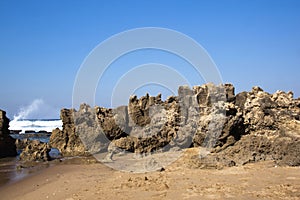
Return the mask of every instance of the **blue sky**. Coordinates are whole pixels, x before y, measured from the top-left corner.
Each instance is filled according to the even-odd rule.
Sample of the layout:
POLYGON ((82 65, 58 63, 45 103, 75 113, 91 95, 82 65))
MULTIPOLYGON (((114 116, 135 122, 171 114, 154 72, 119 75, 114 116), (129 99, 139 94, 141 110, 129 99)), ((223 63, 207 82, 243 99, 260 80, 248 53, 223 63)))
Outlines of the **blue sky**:
MULTIPOLYGON (((250 90, 252 86, 258 85, 268 92, 272 93, 279 89, 286 91, 293 90, 296 98, 300 96, 299 76, 300 72, 300 1, 294 0, 279 1, 273 0, 232 0, 204 1, 198 0, 180 1, 168 0, 138 1, 88 1, 69 0, 45 1, 22 1, 0 0, 0 64, 1 74, 0 109, 6 110, 11 118, 22 108, 36 99, 42 99, 47 110, 41 109, 39 117, 51 118, 59 116, 59 109, 63 107, 71 107, 73 84, 80 66, 87 55, 101 42, 113 35, 126 30, 141 27, 162 27, 176 30, 190 36, 205 48, 216 64, 224 81, 234 83, 237 92, 250 90)), ((140 63, 152 61, 159 62, 159 59, 167 59, 168 56, 162 56, 157 52, 150 52, 146 58, 137 53, 135 57, 140 63)), ((100 105, 107 106, 111 103, 103 91, 98 91, 96 99, 100 105)), ((113 82, 107 81, 107 91, 113 82)), ((119 71, 116 65, 115 72, 119 71)), ((201 79, 198 84, 203 84, 201 79)))

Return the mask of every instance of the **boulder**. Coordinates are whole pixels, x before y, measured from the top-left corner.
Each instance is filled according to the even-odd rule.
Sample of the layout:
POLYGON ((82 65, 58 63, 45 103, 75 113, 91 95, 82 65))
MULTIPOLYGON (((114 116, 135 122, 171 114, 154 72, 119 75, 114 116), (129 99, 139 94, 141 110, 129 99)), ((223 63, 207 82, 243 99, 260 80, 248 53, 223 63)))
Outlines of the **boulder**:
POLYGON ((14 140, 9 134, 10 132, 8 128, 9 128, 9 120, 6 116, 6 112, 2 110, 0 110, 0 158, 16 156, 17 154, 15 142, 15 138, 14 140))
POLYGON ((50 146, 46 143, 43 143, 37 140, 32 140, 34 141, 29 141, 26 147, 25 147, 20 155, 20 160, 25 161, 48 161, 51 159, 49 155, 50 150, 51 150, 50 146))

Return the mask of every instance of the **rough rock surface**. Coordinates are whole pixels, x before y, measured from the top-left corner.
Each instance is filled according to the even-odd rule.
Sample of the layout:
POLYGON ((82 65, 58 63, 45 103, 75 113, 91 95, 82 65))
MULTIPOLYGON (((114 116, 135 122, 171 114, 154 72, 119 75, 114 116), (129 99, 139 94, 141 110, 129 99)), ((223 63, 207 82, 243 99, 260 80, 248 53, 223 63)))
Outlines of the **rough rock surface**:
POLYGON ((20 160, 25 161, 48 161, 51 159, 49 155, 49 153, 51 149, 48 143, 43 143, 37 140, 32 140, 34 141, 27 141, 27 146, 25 147, 20 155, 20 160))
POLYGON ((278 91, 272 95, 255 86, 250 92, 243 92, 235 95, 234 88, 231 84, 220 85, 207 84, 200 86, 195 86, 191 89, 187 86, 181 86, 178 90, 178 96, 171 96, 162 102, 161 95, 154 97, 147 95, 140 98, 131 95, 128 106, 123 106, 113 109, 99 107, 91 108, 87 105, 82 105, 78 111, 63 109, 61 115, 63 122, 63 130, 54 130, 52 134, 50 144, 61 151, 63 155, 74 155, 108 151, 110 159, 114 152, 128 151, 138 153, 148 153, 158 151, 176 150, 191 147, 199 147, 204 148, 210 152, 205 158, 194 161, 206 166, 226 166, 240 165, 265 160, 272 160, 281 165, 300 166, 300 160, 300 138, 300 99, 293 99, 293 92, 278 91))
POLYGON ((30 140, 26 138, 24 139, 16 139, 16 141, 15 142, 17 151, 22 151, 30 142, 30 140))
POLYGON ((15 141, 12 137, 9 136, 9 120, 6 116, 6 112, 1 110, 0 111, 0 158, 6 157, 15 156, 17 155, 15 141))
POLYGON ((208 166, 213 167, 241 165, 259 161, 272 160, 279 165, 300 166, 300 125, 299 116, 300 112, 298 100, 294 99, 291 92, 286 93, 282 91, 278 91, 273 94, 266 93, 260 87, 253 87, 252 91, 239 93, 235 97, 233 103, 226 103, 226 122, 223 127, 222 133, 211 154, 200 161, 198 166, 208 166))
MULTIPOLYGON (((83 104, 80 107, 79 111, 74 112, 75 126, 75 134, 78 135, 80 140, 85 148, 86 154, 93 154, 101 152, 106 151, 109 143, 110 142, 109 137, 109 133, 113 133, 113 131, 108 131, 110 130, 107 126, 107 135, 105 135, 103 130, 100 126, 98 122, 96 114, 97 108, 91 108, 89 105, 83 104)), ((113 125, 109 125, 109 127, 117 132, 118 128, 117 126, 113 125)), ((106 119, 108 120, 111 118, 107 117, 106 119)), ((109 123, 104 123, 107 124, 109 123)))
POLYGON ((50 141, 49 143, 52 148, 57 148, 63 156, 73 156, 86 155, 86 153, 85 148, 78 135, 77 135, 75 130, 74 115, 75 110, 73 109, 62 109, 60 115, 60 117, 63 123, 63 130, 58 129, 58 128, 53 130, 51 135, 50 137, 50 141))
POLYGON ((122 106, 115 109, 109 109, 101 107, 97 107, 95 108, 98 119, 99 124, 101 127, 106 136, 109 140, 118 139, 122 137, 125 137, 130 130, 128 130, 128 115, 127 108, 126 106, 122 106))

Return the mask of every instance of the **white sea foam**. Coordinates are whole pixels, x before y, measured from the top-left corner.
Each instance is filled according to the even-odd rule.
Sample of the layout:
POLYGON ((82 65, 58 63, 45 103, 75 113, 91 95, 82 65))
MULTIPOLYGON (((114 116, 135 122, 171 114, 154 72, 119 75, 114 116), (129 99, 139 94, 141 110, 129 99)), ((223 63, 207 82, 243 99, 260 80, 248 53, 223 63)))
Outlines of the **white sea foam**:
POLYGON ((57 119, 55 120, 25 120, 11 121, 9 125, 10 125, 9 129, 12 130, 21 130, 21 133, 25 133, 25 131, 32 131, 36 132, 43 131, 52 132, 53 129, 58 128, 62 129, 62 121, 57 119))
POLYGON ((26 107, 22 107, 20 110, 20 112, 16 115, 14 117, 13 121, 17 121, 21 119, 24 119, 28 118, 29 115, 34 112, 40 109, 38 108, 43 104, 43 100, 41 99, 35 99, 30 105, 26 107))
POLYGON ((62 121, 58 119, 34 119, 36 120, 30 119, 25 119, 27 118, 31 116, 32 116, 32 114, 40 111, 42 107, 46 106, 45 105, 44 101, 41 99, 35 99, 30 105, 26 107, 22 107, 17 115, 15 115, 13 120, 9 122, 9 129, 12 130, 17 130, 22 132, 20 133, 25 133, 25 131, 32 131, 36 132, 43 131, 52 132, 53 129, 58 128, 62 129, 62 121))

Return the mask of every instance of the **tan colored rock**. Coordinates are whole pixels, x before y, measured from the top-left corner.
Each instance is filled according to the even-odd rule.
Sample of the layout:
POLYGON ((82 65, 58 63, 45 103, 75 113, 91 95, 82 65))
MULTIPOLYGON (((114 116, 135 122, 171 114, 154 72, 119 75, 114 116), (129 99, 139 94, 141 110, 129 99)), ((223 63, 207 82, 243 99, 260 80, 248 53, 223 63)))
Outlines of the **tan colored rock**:
POLYGON ((63 130, 58 129, 58 128, 52 131, 52 133, 50 137, 50 141, 49 143, 52 148, 57 148, 63 156, 73 156, 86 155, 87 153, 83 144, 78 134, 76 134, 75 128, 74 117, 74 113, 77 112, 73 109, 62 109, 61 112, 60 117, 63 123, 63 130))
POLYGON ((233 84, 217 85, 209 83, 201 86, 194 86, 192 90, 187 86, 181 86, 178 90, 178 96, 173 96, 164 101, 161 100, 161 96, 152 97, 147 94, 139 99, 135 96, 130 97, 128 105, 112 109, 97 107, 93 109, 86 105, 82 105, 79 111, 69 110, 62 111, 64 125, 62 131, 58 130, 53 131, 51 145, 53 141, 59 149, 66 152, 87 152, 92 153, 107 152, 110 159, 114 153, 126 151, 143 154, 147 154, 151 152, 183 149, 192 146, 205 148, 205 152, 211 151, 206 160, 217 166, 227 166, 240 165, 265 160, 273 160, 284 165, 299 165, 299 158, 298 154, 300 133, 300 99, 293 99, 293 93, 279 91, 274 94, 269 94, 259 87, 253 87, 250 92, 243 92, 235 95, 233 84), (296 153, 292 152, 291 148, 295 149, 296 153), (76 116, 73 120, 71 116, 76 116))
POLYGON ((37 140, 33 140, 33 141, 28 142, 27 146, 25 147, 20 155, 20 159, 23 161, 48 161, 51 159, 49 155, 50 150, 51 150, 50 146, 46 143, 43 143, 37 140))
POLYGON ((109 109, 101 107, 97 107, 95 108, 97 117, 98 118, 98 122, 102 130, 108 139, 111 140, 120 138, 126 136, 130 130, 129 129, 128 125, 129 121, 128 116, 127 106, 122 106, 115 109, 109 109))
POLYGON ((273 94, 271 98, 272 98, 273 101, 277 103, 278 106, 283 108, 287 108, 291 106, 292 106, 293 102, 293 93, 291 92, 286 93, 282 91, 279 90, 277 91, 273 94))
POLYGON ((140 126, 144 126, 150 123, 151 120, 149 116, 149 108, 155 104, 161 104, 161 94, 160 94, 155 97, 150 97, 149 94, 145 94, 147 95, 143 96, 139 99, 138 100, 137 96, 131 96, 129 100, 128 108, 129 122, 129 126, 136 126, 134 125, 140 126))

